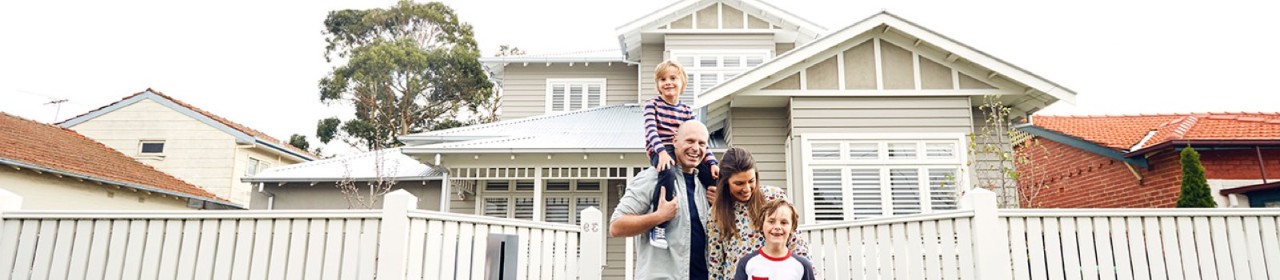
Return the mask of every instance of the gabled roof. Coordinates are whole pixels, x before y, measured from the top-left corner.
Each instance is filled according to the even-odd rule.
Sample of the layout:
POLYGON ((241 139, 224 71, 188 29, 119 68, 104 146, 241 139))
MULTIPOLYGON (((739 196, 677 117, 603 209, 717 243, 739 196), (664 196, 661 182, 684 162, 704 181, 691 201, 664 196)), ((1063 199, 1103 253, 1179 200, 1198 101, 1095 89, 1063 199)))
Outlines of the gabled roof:
POLYGON ((676 2, 618 27, 616 29, 624 56, 630 57, 630 52, 638 48, 640 43, 640 33, 651 30, 692 13, 703 7, 714 3, 721 2, 736 6, 748 13, 774 23, 788 30, 794 31, 809 38, 815 38, 821 35, 826 29, 810 21, 762 1, 756 0, 685 0, 676 2))
POLYGON ((444 173, 402 153, 400 148, 394 148, 376 151, 367 152, 321 160, 269 168, 255 175, 240 179, 246 182, 333 182, 345 179, 349 179, 353 181, 370 181, 380 178, 400 181, 413 180, 439 180, 444 173), (381 173, 377 166, 381 165, 381 173))
POLYGON ((1117 151, 1133 154, 1140 154, 1144 151, 1171 142, 1183 143, 1204 142, 1226 143, 1230 141, 1246 141, 1254 143, 1271 142, 1280 145, 1280 113, 1189 113, 1185 114, 1078 116, 1034 116, 1031 126, 1071 136, 1117 151))
POLYGON ((756 85, 772 76, 782 74, 792 74, 782 72, 792 67, 807 63, 821 53, 857 36, 886 26, 894 30, 917 38, 951 53, 960 58, 989 69, 999 74, 1024 84, 1038 92, 1042 92, 1057 99, 1074 103, 1076 92, 1040 77, 1030 72, 892 14, 887 12, 881 12, 788 52, 701 93, 697 97, 700 104, 708 105, 723 101, 727 97, 754 86, 764 87, 768 85, 756 85))
POLYGON ((295 147, 285 142, 276 139, 266 134, 208 112, 148 88, 141 92, 126 97, 120 100, 59 123, 58 125, 66 129, 144 100, 151 100, 194 119, 200 121, 235 137, 237 142, 244 143, 255 143, 262 144, 272 150, 288 157, 303 161, 314 161, 317 157, 309 152, 295 147))
POLYGON ((198 187, 155 169, 98 142, 68 129, 40 123, 0 112, 0 164, 55 174, 60 177, 68 177, 140 190, 209 202, 238 208, 242 208, 198 187))
POLYGON ((520 119, 415 134, 401 137, 408 145, 418 145, 403 148, 406 153, 447 153, 524 152, 632 152, 641 153, 645 151, 641 126, 643 122, 642 107, 634 104, 593 108, 563 113, 543 115, 520 119))

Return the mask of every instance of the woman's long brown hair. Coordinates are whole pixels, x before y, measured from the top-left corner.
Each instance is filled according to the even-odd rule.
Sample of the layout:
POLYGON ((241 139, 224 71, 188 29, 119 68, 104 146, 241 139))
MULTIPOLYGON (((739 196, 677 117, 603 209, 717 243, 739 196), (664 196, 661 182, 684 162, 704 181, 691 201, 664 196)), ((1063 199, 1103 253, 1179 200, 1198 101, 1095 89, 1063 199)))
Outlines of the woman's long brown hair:
POLYGON ((736 199, 734 198, 729 186, 730 177, 753 169, 757 177, 755 184, 751 185, 752 193, 748 201, 748 216, 753 218, 762 209, 764 202, 762 191, 759 187, 759 173, 754 160, 750 153, 741 148, 733 147, 725 152, 719 163, 720 172, 717 184, 718 188, 717 196, 712 207, 712 214, 721 233, 720 238, 726 240, 733 238, 738 238, 738 229, 735 224, 737 219, 734 215, 736 199))

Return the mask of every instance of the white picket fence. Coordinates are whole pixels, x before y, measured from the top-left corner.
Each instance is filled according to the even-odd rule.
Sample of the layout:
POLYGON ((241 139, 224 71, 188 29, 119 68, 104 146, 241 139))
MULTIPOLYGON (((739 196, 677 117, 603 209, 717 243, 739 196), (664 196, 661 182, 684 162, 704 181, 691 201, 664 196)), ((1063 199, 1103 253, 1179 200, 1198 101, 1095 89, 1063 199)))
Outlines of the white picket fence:
POLYGON ((382 210, 300 211, 142 211, 120 212, 21 211, 13 202, 0 205, 0 279, 484 279, 489 265, 496 265, 486 259, 489 233, 518 234, 516 279, 600 279, 603 250, 602 214, 594 207, 581 212, 582 226, 483 217, 415 210, 417 198, 404 191, 388 193, 382 210))
POLYGON ((916 215, 801 226, 800 231, 809 240, 815 266, 826 279, 1280 279, 1280 209, 1043 209, 1031 210, 997 209, 994 194, 984 190, 973 190, 966 194, 959 210, 916 215))

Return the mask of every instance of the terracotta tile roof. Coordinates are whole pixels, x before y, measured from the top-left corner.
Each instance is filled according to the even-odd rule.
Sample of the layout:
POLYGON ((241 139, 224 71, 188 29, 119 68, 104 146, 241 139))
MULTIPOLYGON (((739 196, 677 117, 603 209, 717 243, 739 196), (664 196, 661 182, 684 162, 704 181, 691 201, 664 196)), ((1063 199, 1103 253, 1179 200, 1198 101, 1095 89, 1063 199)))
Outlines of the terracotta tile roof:
POLYGON ((118 101, 106 105, 67 120, 72 120, 98 111, 148 92, 169 100, 179 105, 205 116, 231 128, 254 137, 273 143, 297 153, 308 156, 314 159, 319 157, 306 150, 300 149, 291 145, 287 142, 279 140, 268 135, 267 134, 229 120, 196 107, 171 97, 153 89, 149 88, 145 90, 125 97, 118 101))
POLYGON ((1280 113, 1190 113, 1186 114, 1077 116, 1034 116, 1033 125, 1073 136, 1114 149, 1122 151, 1137 150, 1173 140, 1280 140, 1280 113), (1150 131, 1155 131, 1154 135, 1140 147, 1135 147, 1150 131))
POLYGON ((140 162, 100 143, 68 129, 36 122, 0 112, 0 159, 8 160, 72 174, 131 184, 179 193, 223 203, 228 202, 211 193, 140 162))

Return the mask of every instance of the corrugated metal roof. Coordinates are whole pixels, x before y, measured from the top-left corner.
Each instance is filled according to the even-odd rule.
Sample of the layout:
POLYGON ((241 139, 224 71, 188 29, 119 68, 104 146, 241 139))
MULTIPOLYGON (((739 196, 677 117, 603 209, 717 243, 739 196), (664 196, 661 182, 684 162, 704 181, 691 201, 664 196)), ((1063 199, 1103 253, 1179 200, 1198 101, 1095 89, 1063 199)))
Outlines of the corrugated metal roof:
POLYGON ((379 175, 379 168, 383 178, 393 178, 397 180, 424 179, 437 179, 444 175, 441 171, 402 153, 400 148, 387 149, 284 166, 269 168, 243 180, 247 182, 313 182, 336 181, 348 178, 354 181, 365 181, 377 179, 379 175), (381 168, 375 167, 379 161, 383 162, 381 168))
MULTIPOLYGON (((509 152, 607 152, 641 153, 645 152, 643 127, 643 109, 638 103, 594 108, 564 113, 543 115, 520 119, 416 134, 400 138, 408 143, 417 143, 417 145, 403 148, 410 153, 509 152)), ((723 140, 713 136, 710 145, 713 150, 726 146, 723 140)))
POLYGON ((521 119, 422 133, 403 137, 407 142, 428 143, 407 148, 412 152, 446 152, 450 150, 494 150, 579 149, 584 151, 633 152, 644 152, 643 132, 640 127, 643 122, 642 107, 634 104, 601 107, 564 113, 544 115, 521 119))

